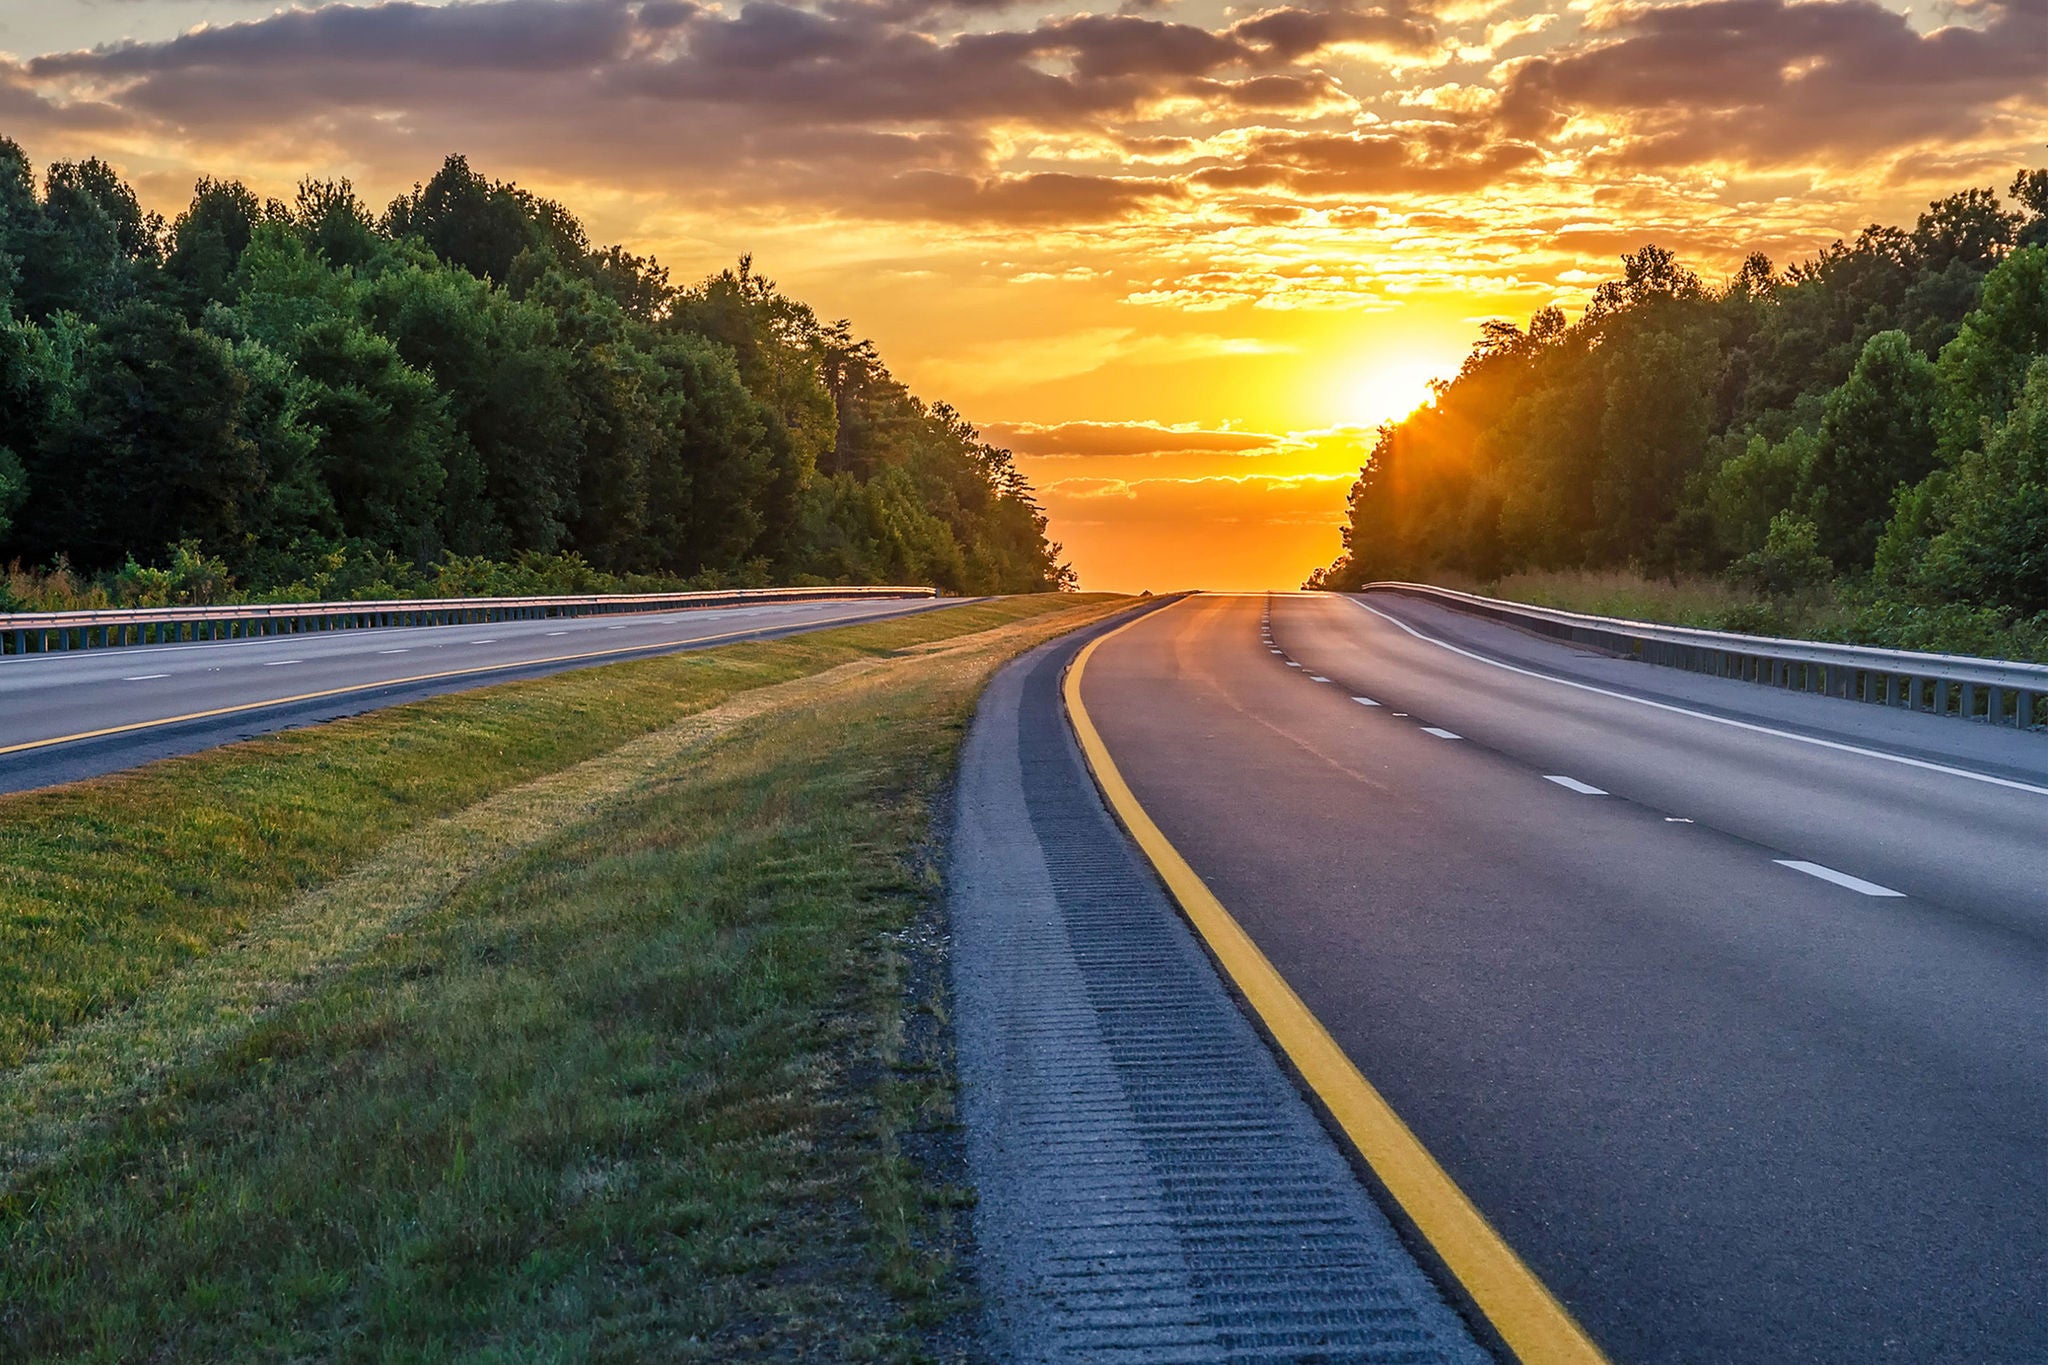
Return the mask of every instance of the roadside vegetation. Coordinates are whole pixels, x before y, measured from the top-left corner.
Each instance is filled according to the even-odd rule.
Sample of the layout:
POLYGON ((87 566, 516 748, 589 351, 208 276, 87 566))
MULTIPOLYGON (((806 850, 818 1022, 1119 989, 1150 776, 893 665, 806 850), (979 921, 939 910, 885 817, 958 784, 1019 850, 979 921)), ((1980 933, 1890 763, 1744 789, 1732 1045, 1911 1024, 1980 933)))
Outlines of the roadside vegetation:
POLYGON ((2048 621, 2011 619, 1998 613, 1929 610, 1875 601, 1868 584, 1830 583, 1821 591, 1770 596, 1722 576, 1678 573, 1654 578, 1632 567, 1619 569, 1524 570, 1486 581, 1453 571, 1435 572, 1428 580, 1438 585, 1522 603, 1627 619, 1776 637, 1870 644, 2048 663, 2048 621))
POLYGON ((1756 254, 1724 286, 1712 287, 1655 244, 1623 258, 1623 278, 1601 285, 1578 321, 1547 307, 1523 325, 1489 320, 1472 354, 1425 408, 1383 428, 1349 498, 1344 554, 1308 586, 1344 589, 1384 579, 1455 580, 1592 611, 1601 598, 1637 604, 1624 615, 1894 646, 2048 660, 2048 170, 2028 170, 2011 183, 2012 208, 1984 188, 1935 201, 1911 229, 1875 226, 1783 271, 1756 254))
POLYGON ((932 817, 981 683, 1008 656, 1117 607, 1121 600, 1044 594, 760 644, 633 662, 422 702, 49 791, 0 798, 0 1356, 11 1360, 350 1359, 582 1360, 949 1357, 963 1286, 950 1255, 965 1197, 943 1159, 954 1121, 942 1026, 944 966, 932 967, 932 817))
POLYGON ((38 177, 20 146, 0 137, 0 565, 0 609, 831 583, 917 582, 974 595, 1039 591, 1069 582, 1025 478, 954 409, 910 395, 867 341, 781 292, 748 261, 687 288, 654 259, 593 243, 568 208, 475 172, 460 155, 379 213, 344 181, 305 180, 291 203, 261 200, 235 180, 202 179, 175 222, 145 211, 131 188, 100 159, 52 164, 38 177))

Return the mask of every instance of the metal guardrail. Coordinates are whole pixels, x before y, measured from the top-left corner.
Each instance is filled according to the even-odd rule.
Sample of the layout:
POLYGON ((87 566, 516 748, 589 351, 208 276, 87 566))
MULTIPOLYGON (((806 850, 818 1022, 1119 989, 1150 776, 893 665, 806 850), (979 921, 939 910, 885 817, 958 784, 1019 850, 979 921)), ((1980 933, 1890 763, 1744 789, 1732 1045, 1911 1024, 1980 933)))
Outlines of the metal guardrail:
POLYGON ((435 599, 114 609, 92 611, 0 614, 0 654, 27 654, 134 645, 261 637, 343 629, 466 624, 508 620, 614 614, 780 602, 938 596, 931 587, 883 586, 877 587, 787 588, 651 594, 435 599))
POLYGON ((1503 601, 1421 584, 1384 582, 1367 584, 1362 591, 1410 595, 1547 636, 1650 663, 1872 703, 2026 729, 2048 718, 2040 703, 2048 693, 2048 666, 1959 656, 1744 635, 1603 617, 1503 601))

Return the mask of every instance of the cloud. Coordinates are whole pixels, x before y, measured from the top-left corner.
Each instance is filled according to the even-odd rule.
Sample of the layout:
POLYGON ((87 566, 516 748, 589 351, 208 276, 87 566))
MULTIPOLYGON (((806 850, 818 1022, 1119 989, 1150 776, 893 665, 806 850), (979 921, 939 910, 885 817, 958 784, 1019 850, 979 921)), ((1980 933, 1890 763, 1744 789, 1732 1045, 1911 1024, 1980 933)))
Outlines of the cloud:
POLYGON ((993 423, 983 431, 986 438, 1021 455, 1046 457, 1161 456, 1201 452, 1252 453, 1272 449, 1285 438, 1267 433, 1211 429, 1146 422, 1095 422, 1077 421, 1054 424, 993 423))
POLYGON ((1042 483, 1037 491, 1048 506, 1062 509, 1062 521, 1085 525, 1099 518, 1122 525, 1145 522, 1212 527, 1243 523, 1267 526, 1286 524, 1330 528, 1338 518, 1331 508, 1341 508, 1344 492, 1356 478, 1356 470, 1344 473, 1283 475, 1219 475, 1190 478, 1163 477, 1134 479, 1074 477, 1042 483))
MULTIPOLYGON (((578 69, 625 56, 637 24, 633 12, 611 0, 499 0, 486 4, 428 5, 397 0, 369 6, 336 4, 314 9, 279 10, 268 18, 222 26, 203 26, 161 43, 129 42, 87 51, 40 56, 28 63, 28 73, 37 79, 85 75, 103 81, 161 73, 203 71, 257 63, 268 66, 391 64, 438 69, 481 69, 521 73, 578 69)), ((681 6, 658 6, 653 27, 668 26, 681 6)))
POLYGON ((1268 10, 1237 22, 1229 31, 1232 37, 1257 49, 1272 61, 1295 62, 1339 46, 1365 46, 1397 53, 1422 53, 1435 47, 1437 34, 1432 25, 1410 16, 1378 9, 1356 10, 1341 6, 1312 9, 1285 7, 1268 10))
POLYGON ((1917 33, 1904 15, 1869 0, 1699 0, 1675 5, 1620 4, 1603 7, 1589 16, 1590 40, 1559 52, 1509 62, 1503 71, 1500 123, 1510 137, 1558 137, 1575 117, 1593 116, 1613 132, 1592 138, 1594 159, 1621 169, 1665 168, 1721 160, 1756 168, 1874 158, 1904 149, 1955 142, 1981 135, 2008 100, 2048 109, 2048 6, 2041 0, 1987 0, 1974 8, 1985 22, 1917 33))
POLYGON ((891 213, 908 212, 938 218, 1022 224, 1087 222, 1119 217, 1164 200, 1184 198, 1183 187, 1168 181, 1052 173, 977 177, 926 171, 901 174, 882 188, 878 209, 891 213))
POLYGON ((1284 188, 1303 195, 1334 196, 1412 192, 1453 193, 1473 190, 1507 178, 1540 158, 1538 148, 1515 141, 1460 147, 1471 139, 1445 125, 1435 125, 1407 131, 1333 133, 1263 130, 1249 140, 1238 163, 1196 171, 1189 179, 1211 189, 1239 190, 1284 188))

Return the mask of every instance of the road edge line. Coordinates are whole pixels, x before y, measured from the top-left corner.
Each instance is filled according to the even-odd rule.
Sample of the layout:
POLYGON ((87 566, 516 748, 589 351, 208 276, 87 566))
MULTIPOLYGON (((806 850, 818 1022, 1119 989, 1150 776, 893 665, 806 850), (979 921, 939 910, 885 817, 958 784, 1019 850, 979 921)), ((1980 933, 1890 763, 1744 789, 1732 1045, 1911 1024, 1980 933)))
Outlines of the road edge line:
POLYGON ((1550 683, 1728 727, 1862 757, 1866 757, 2036 795, 2048 796, 2048 787, 1936 762, 1715 714, 1540 671, 1499 660, 1430 635, 1350 593, 1336 593, 1338 597, 1399 628, 1413 638, 1489 666, 1550 683))
POLYGON ((1075 656, 1062 681, 1063 701, 1084 758, 1105 800, 1270 1035, 1422 1237, 1522 1365, 1608 1365, 1607 1358, 1566 1309, 1515 1253, 1361 1072, 1146 812, 1116 767, 1081 698, 1081 680, 1095 648, 1150 616, 1151 612, 1088 641, 1075 656))

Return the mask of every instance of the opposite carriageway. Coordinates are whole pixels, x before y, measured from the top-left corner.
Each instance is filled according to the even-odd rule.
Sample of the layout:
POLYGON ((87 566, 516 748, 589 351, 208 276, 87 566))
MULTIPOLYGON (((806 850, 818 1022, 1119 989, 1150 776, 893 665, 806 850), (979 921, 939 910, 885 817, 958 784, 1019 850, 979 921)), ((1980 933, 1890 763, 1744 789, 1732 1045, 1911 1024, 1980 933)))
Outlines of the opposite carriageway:
POLYGON ((943 608, 963 599, 938 599, 927 589, 847 590, 801 589, 794 593, 694 594, 631 599, 476 599, 456 603, 352 604, 305 619, 330 628, 194 638, 188 621, 183 642, 83 647, 0 657, 0 791, 20 790, 88 777, 266 732, 308 724, 451 691, 652 654, 783 636, 943 608), (402 607, 410 625, 376 625, 371 605, 402 607))
POLYGON ((89 648, 256 638, 339 630, 475 624, 763 604, 937 597, 935 588, 901 586, 775 588, 652 594, 611 594, 222 605, 209 604, 55 612, 0 613, 0 654, 62 652, 89 648))

